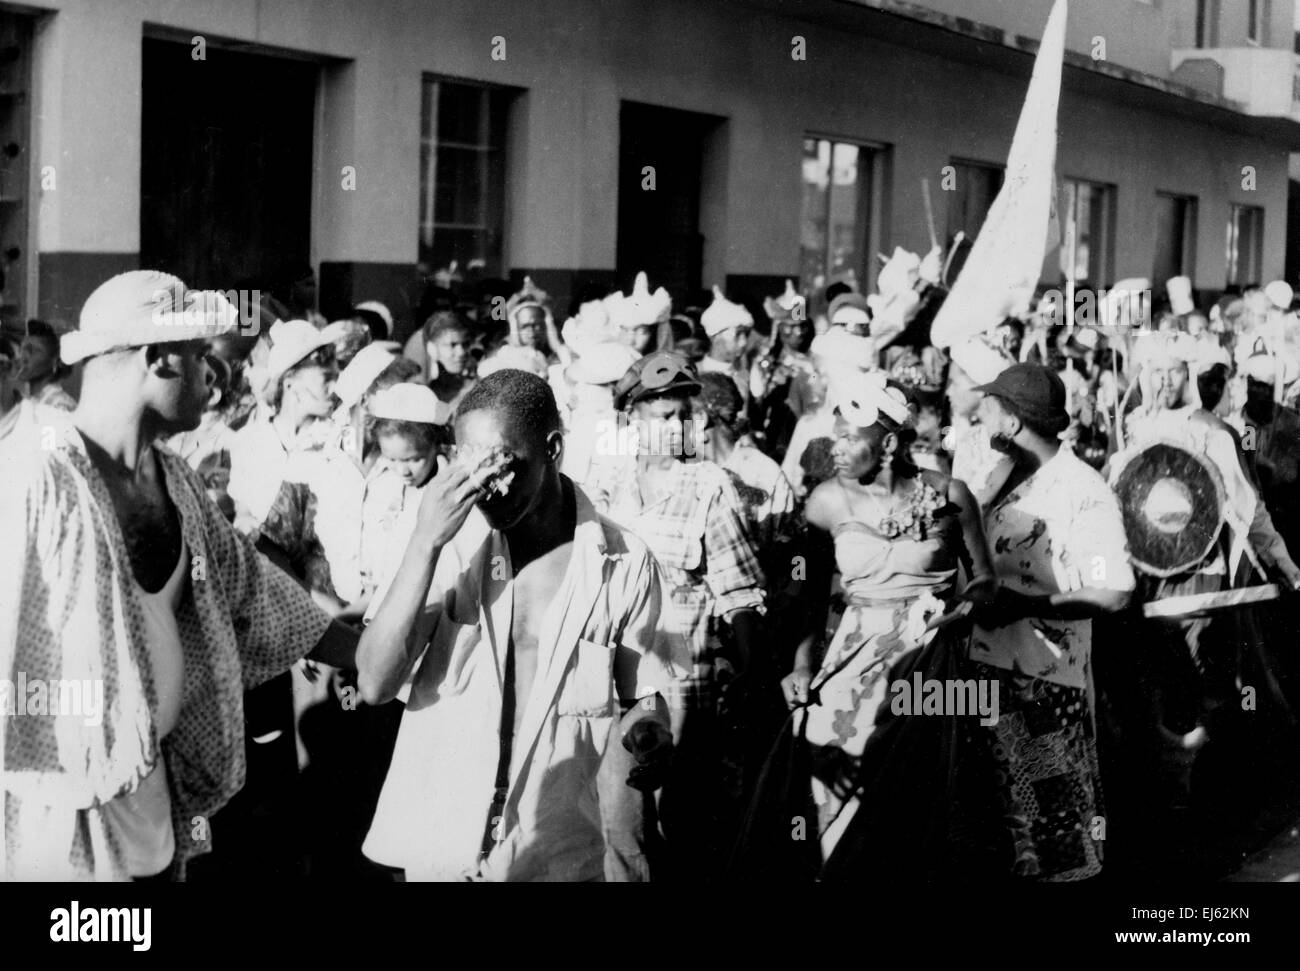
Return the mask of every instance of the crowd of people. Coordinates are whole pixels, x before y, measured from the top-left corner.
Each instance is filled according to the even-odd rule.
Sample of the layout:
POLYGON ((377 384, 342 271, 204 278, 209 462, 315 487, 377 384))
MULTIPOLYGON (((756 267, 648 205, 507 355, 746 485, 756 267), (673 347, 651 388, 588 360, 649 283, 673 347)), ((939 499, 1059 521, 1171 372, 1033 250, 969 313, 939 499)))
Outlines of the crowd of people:
POLYGON ((1294 744, 1298 668, 1275 632, 1291 630, 1300 525, 1300 328, 1286 284, 1249 288, 1198 307, 1188 280, 1128 281, 1081 305, 1084 284, 950 347, 932 346, 929 325, 947 297, 942 258, 896 251, 867 295, 850 278, 774 295, 707 293, 683 308, 639 273, 630 291, 578 293, 565 314, 534 283, 430 286, 407 339, 386 307, 371 300, 331 324, 261 302, 254 334, 236 327, 245 310, 152 270, 114 276, 91 295, 71 332, 33 321, 19 347, 0 342, 0 467, 4 480, 0 663, 8 680, 101 678, 108 686, 100 725, 66 714, 2 719, 5 877, 127 879, 294 877, 376 880, 870 880, 1090 879, 1115 865, 1137 873, 1171 865, 1229 812, 1254 812, 1267 785, 1247 785, 1294 744), (1181 614, 1143 609, 1182 597, 1266 587, 1284 594, 1181 614), (1152 445, 1175 448, 1203 478, 1151 478, 1152 445), (1204 542, 1174 566, 1149 562, 1150 543, 1183 541, 1203 521, 1204 542), (79 401, 60 382, 81 363, 79 401))

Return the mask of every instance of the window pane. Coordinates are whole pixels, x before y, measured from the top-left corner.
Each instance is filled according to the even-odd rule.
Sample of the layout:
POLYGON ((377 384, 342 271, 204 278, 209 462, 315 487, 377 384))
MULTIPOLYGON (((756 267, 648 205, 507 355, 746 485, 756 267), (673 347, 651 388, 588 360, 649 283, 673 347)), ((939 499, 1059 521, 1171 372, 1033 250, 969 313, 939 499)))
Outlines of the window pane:
POLYGON ((482 90, 466 85, 442 82, 438 108, 438 141, 451 142, 474 145, 482 143, 482 90))
POLYGON ((486 274, 501 274, 501 249, 504 232, 504 146, 508 109, 514 93, 506 89, 490 89, 468 84, 430 79, 425 82, 422 110, 421 173, 419 235, 421 259, 439 269, 456 260, 462 270, 479 263, 486 274))
POLYGON ((1003 182, 1004 174, 1000 168, 953 161, 949 163, 955 170, 955 183, 952 190, 943 194, 948 199, 947 230, 949 244, 959 231, 972 241, 976 238, 1003 182))
POLYGON ((800 263, 801 281, 806 291, 817 290, 825 285, 827 250, 827 215, 830 180, 831 144, 828 140, 805 139, 802 163, 802 201, 800 251, 800 263))
POLYGON ((1109 259, 1112 230, 1110 212, 1113 187, 1069 179, 1064 182, 1064 206, 1061 250, 1059 256, 1059 264, 1063 281, 1072 279, 1075 283, 1099 286, 1110 281, 1111 273, 1109 259))
POLYGON ((1156 248, 1153 266, 1152 281, 1157 285, 1175 276, 1192 275, 1195 200, 1189 197, 1181 197, 1157 193, 1156 201, 1156 248))
POLYGON ((859 205, 861 197, 859 189, 859 148, 854 145, 836 143, 832 158, 832 175, 830 217, 831 231, 830 274, 834 275, 852 271, 856 277, 862 262, 859 205))
POLYGON ((481 224, 483 216, 485 181, 482 169, 484 151, 439 146, 437 150, 437 190, 435 210, 435 223, 464 224, 481 224))
POLYGON ((1262 269, 1263 211, 1260 207, 1233 205, 1227 231, 1227 284, 1246 285, 1260 283, 1262 269))

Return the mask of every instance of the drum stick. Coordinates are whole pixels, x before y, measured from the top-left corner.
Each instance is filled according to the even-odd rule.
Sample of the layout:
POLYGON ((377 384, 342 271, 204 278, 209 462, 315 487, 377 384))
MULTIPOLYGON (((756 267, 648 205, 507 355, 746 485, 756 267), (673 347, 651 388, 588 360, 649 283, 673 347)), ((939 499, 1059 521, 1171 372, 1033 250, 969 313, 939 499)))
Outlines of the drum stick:
POLYGON ((935 225, 934 217, 928 178, 922 178, 921 181, 923 200, 931 245, 932 248, 939 246, 935 225))

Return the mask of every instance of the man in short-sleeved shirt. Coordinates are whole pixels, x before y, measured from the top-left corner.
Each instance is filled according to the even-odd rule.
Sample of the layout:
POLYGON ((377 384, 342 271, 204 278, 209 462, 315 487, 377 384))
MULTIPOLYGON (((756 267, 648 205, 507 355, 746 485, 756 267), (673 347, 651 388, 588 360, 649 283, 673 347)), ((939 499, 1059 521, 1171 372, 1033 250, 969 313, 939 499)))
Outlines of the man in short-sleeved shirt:
POLYGON ((569 881, 644 878, 644 861, 636 843, 641 793, 628 786, 630 759, 620 762, 625 734, 645 719, 669 726, 666 703, 686 666, 685 647, 659 630, 662 591, 656 563, 645 544, 597 513, 588 498, 557 470, 563 444, 558 412, 546 381, 524 371, 503 370, 486 377, 462 400, 456 421, 459 448, 500 453, 503 486, 491 492, 452 466, 428 483, 409 549, 395 577, 374 598, 358 656, 362 695, 370 704, 387 701, 408 681, 409 695, 391 765, 363 851, 375 861, 403 869, 412 880, 569 881), (477 501, 492 531, 473 542, 461 526, 477 501))
POLYGON ((333 625, 291 578, 274 569, 227 521, 185 461, 153 442, 160 436, 197 427, 211 374, 205 362, 208 340, 234 326, 235 312, 218 294, 187 294, 180 280, 154 271, 135 271, 113 278, 93 292, 82 312, 80 330, 63 338, 66 363, 86 361, 81 402, 75 414, 37 405, 37 421, 4 440, 0 454, 0 695, 0 807, 4 821, 0 879, 125 879, 183 872, 188 859, 212 849, 207 820, 242 788, 246 772, 242 694, 284 670, 309 651, 331 663, 348 664, 355 638, 333 625), (80 704, 31 706, 31 684, 83 685, 80 704))

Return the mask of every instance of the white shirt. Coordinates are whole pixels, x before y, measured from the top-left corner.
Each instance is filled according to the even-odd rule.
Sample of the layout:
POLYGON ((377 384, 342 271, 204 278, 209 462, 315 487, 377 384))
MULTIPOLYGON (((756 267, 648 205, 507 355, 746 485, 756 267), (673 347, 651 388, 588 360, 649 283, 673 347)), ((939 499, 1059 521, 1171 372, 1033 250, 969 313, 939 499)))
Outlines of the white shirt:
MULTIPOLYGON (((125 869, 130 876, 152 876, 167 869, 176 853, 170 793, 165 761, 161 758, 136 789, 105 804, 104 811, 105 822, 122 847, 125 869)), ((184 660, 176 614, 184 589, 189 558, 187 549, 183 541, 178 563, 161 590, 152 594, 136 586, 144 621, 144 638, 148 653, 157 704, 155 723, 159 739, 165 738, 178 723, 183 695, 184 660)))
MULTIPOLYGON (((1041 595, 1090 588, 1131 591, 1136 584, 1129 560, 1119 502, 1098 473, 1063 446, 1054 457, 985 512, 984 518, 993 568, 1001 584, 1018 593, 1041 595)), ((1085 688, 1090 680, 1091 621, 1050 619, 1029 617, 995 629, 974 628, 970 659, 1070 687, 1085 688)))
POLYGON ((441 551, 424 611, 417 617, 415 635, 426 647, 417 664, 388 775, 363 850, 374 861, 405 869, 409 880, 461 880, 471 877, 502 881, 599 880, 603 874, 604 841, 596 789, 597 770, 620 713, 619 701, 663 693, 687 672, 684 644, 659 629, 662 592, 656 563, 642 541, 596 513, 587 497, 576 488, 577 518, 572 556, 558 596, 545 614, 538 632, 537 671, 530 696, 517 698, 522 716, 498 840, 486 858, 479 859, 499 761, 504 662, 513 616, 513 572, 504 535, 494 530, 476 545, 459 537, 441 551))

